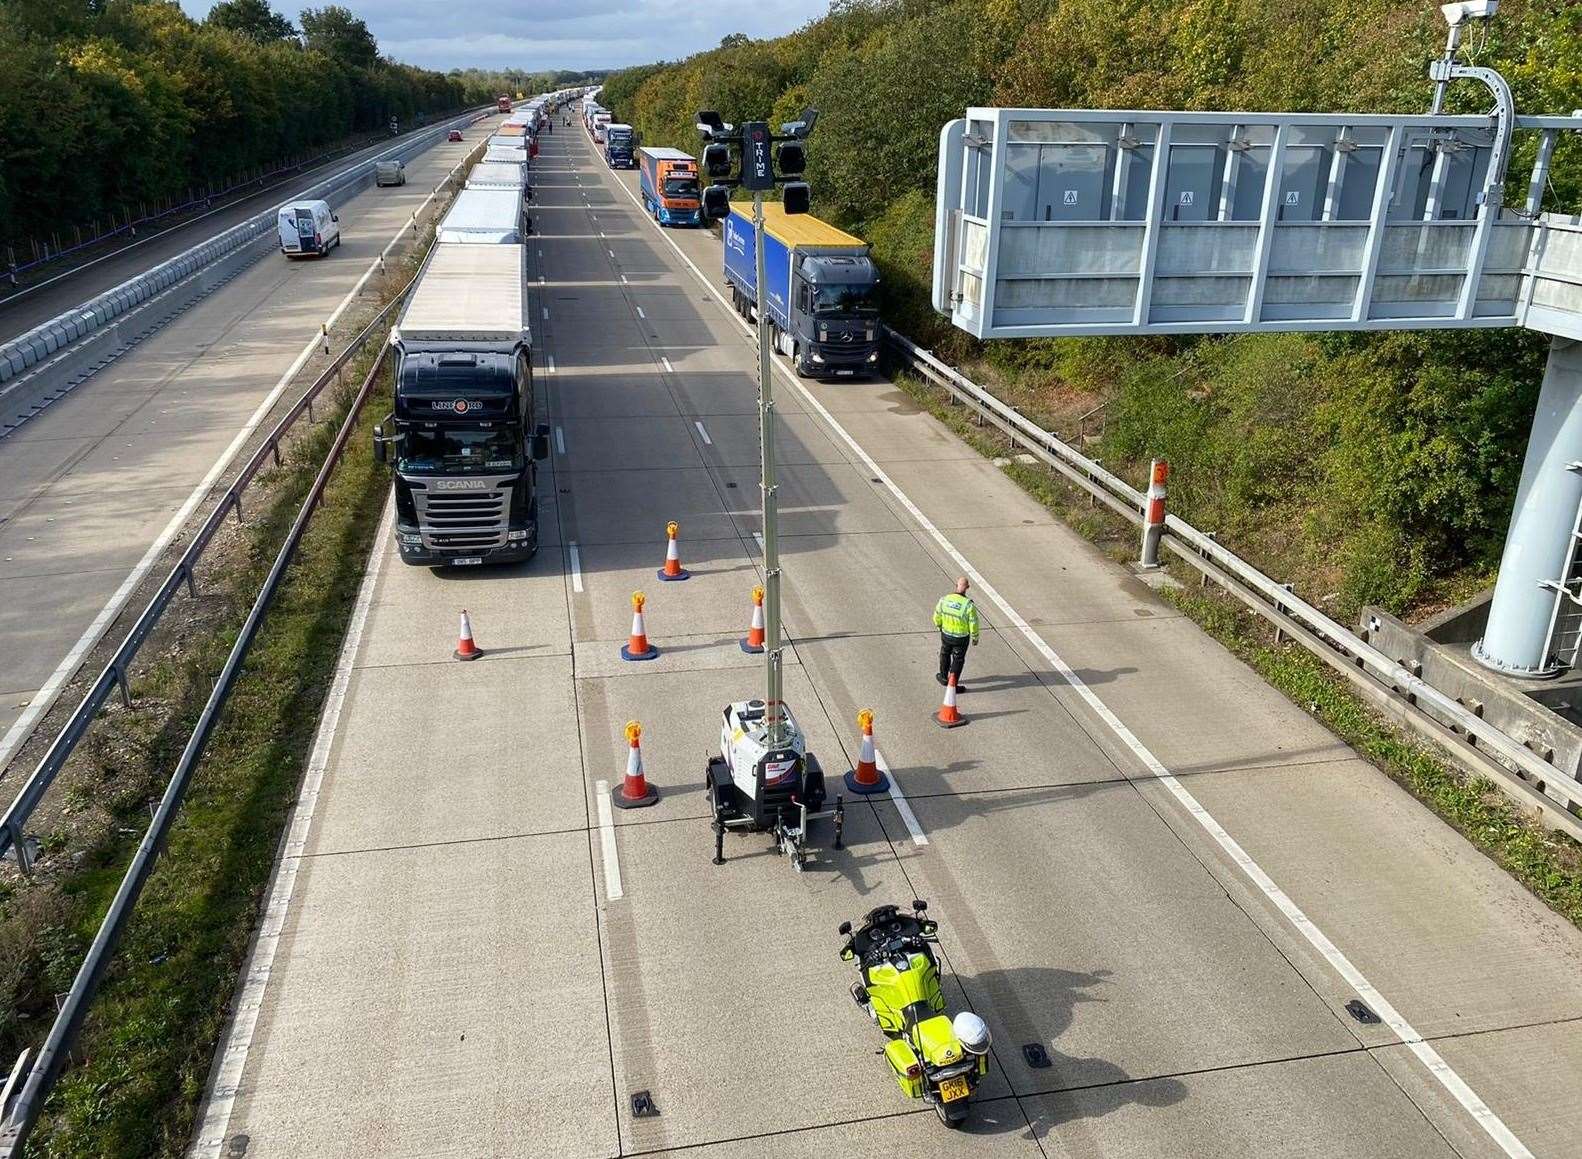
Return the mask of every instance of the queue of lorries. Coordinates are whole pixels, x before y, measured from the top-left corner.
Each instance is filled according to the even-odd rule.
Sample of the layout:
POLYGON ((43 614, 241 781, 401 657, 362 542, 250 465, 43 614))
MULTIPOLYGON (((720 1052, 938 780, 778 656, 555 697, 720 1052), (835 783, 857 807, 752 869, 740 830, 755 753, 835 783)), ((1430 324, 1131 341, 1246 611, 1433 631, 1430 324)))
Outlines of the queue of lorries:
POLYGON ((582 89, 540 95, 513 107, 485 143, 485 150, 436 228, 436 238, 390 334, 394 384, 393 411, 374 429, 374 457, 392 467, 395 506, 395 536, 401 559, 413 565, 456 566, 515 561, 531 557, 538 545, 537 464, 548 454, 548 427, 537 421, 533 384, 533 347, 526 288, 531 170, 540 130, 557 111, 582 94, 582 89))
MULTIPOLYGON (((548 454, 548 426, 537 420, 533 385, 533 347, 526 284, 531 172, 543 126, 581 97, 583 124, 612 168, 637 166, 642 206, 662 226, 704 226, 698 160, 678 149, 641 147, 631 127, 614 122, 586 90, 567 90, 516 103, 485 143, 484 151, 437 227, 436 239, 390 335, 395 384, 393 410, 374 431, 374 456, 392 467, 397 547, 404 562, 437 568, 526 560, 538 545, 537 464, 548 454)), ((765 206, 765 302, 775 345, 803 376, 845 377, 872 370, 878 361, 877 273, 865 242, 809 215, 788 215, 774 203, 765 206)), ((751 209, 734 208, 722 224, 723 270, 735 306, 746 318, 754 317, 757 282, 751 209)), ((339 220, 323 202, 287 206, 281 213, 281 248, 289 253, 325 252, 339 242, 339 220)))

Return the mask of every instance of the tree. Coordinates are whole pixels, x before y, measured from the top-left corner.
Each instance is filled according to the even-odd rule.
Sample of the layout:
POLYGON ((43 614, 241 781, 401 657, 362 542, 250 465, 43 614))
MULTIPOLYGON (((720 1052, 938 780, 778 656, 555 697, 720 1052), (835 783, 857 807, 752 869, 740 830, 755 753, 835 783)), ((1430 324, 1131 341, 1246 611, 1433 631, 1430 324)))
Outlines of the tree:
POLYGON ((329 5, 321 9, 305 9, 300 14, 301 27, 309 49, 319 51, 349 67, 356 68, 372 68, 378 61, 378 45, 366 23, 346 8, 338 5, 329 5))
POLYGON ((232 32, 256 43, 265 44, 296 36, 297 30, 286 18, 272 10, 267 0, 222 0, 209 11, 204 23, 214 27, 232 32))

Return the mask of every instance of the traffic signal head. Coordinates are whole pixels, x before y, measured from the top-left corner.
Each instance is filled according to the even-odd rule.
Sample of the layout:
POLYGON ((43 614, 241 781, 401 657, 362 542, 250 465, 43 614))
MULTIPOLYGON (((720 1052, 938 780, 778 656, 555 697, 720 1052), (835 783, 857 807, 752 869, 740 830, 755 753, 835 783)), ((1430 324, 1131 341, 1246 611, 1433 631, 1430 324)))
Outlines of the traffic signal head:
POLYGON ((811 194, 809 184, 799 181, 793 181, 784 183, 782 188, 783 210, 789 215, 810 213, 811 194))
POLYGON ((729 188, 723 185, 711 185, 703 190, 702 203, 704 217, 709 220, 721 220, 729 215, 729 188))
POLYGON ((704 170, 710 178, 724 178, 729 176, 731 172, 731 162, 729 146, 722 143, 711 143, 704 149, 703 162, 704 170))
POLYGON ((785 141, 778 145, 776 153, 776 170, 779 175, 786 178, 799 178, 806 168, 806 149, 800 141, 785 141))
POLYGON ((709 140, 715 132, 723 133, 728 129, 718 113, 712 110, 702 110, 697 113, 696 127, 705 140, 709 140))

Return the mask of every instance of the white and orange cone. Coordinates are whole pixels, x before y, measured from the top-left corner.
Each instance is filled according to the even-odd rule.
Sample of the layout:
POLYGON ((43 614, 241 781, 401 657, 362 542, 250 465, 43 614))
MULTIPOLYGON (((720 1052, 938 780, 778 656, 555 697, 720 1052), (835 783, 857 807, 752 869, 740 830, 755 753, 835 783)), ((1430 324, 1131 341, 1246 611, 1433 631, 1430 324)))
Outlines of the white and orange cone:
POLYGON ((762 653, 765 649, 766 638, 763 601, 765 593, 762 586, 755 586, 752 592, 753 606, 748 634, 738 642, 742 651, 748 653, 762 653))
POLYGON ((651 660, 659 655, 658 649, 651 645, 647 638, 643 615, 643 610, 646 600, 644 592, 633 592, 631 599, 633 610, 632 625, 628 644, 622 646, 620 654, 623 659, 631 661, 651 660))
POLYGON ((961 715, 957 708, 957 679, 955 673, 950 672, 945 690, 942 706, 935 715, 937 723, 946 728, 953 728, 967 723, 966 718, 961 715))
POLYGON ((667 524, 666 529, 668 539, 666 559, 663 568, 658 571, 658 578, 663 581, 677 581, 689 579, 691 574, 681 566, 677 538, 679 530, 679 523, 672 521, 667 524))
POLYGON ((456 659, 466 661, 475 660, 484 653, 475 643, 469 617, 467 612, 464 608, 460 613, 459 638, 458 644, 453 654, 456 659))
POLYGON ((887 777, 878 769, 872 728, 874 715, 870 709, 862 709, 857 716, 857 722, 862 731, 858 761, 855 767, 844 775, 844 781, 848 790, 859 795, 866 795, 886 791, 889 787, 887 777))
POLYGON ((637 808, 651 805, 657 802, 659 795, 657 789, 647 783, 642 761, 640 746, 641 725, 636 721, 631 721, 626 724, 624 732, 629 746, 627 768, 622 784, 611 791, 612 803, 620 808, 637 808))

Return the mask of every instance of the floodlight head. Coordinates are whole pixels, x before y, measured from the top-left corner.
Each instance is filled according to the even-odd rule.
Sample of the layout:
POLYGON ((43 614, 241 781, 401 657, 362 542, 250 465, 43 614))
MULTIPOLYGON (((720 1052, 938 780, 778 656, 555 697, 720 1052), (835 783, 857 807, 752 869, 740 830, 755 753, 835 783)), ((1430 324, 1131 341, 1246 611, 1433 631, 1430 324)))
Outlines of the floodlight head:
POLYGON ((798 120, 781 123, 780 130, 782 135, 804 138, 810 134, 818 117, 818 110, 808 106, 803 111, 798 120))
POLYGON ((1499 0, 1455 0, 1455 2, 1442 4, 1440 10, 1449 24, 1453 27, 1457 26, 1465 20, 1489 20, 1497 13, 1499 0))
POLYGON ((696 127, 705 140, 710 140, 717 133, 722 134, 730 130, 731 126, 723 122, 719 114, 712 110, 702 110, 697 113, 696 127))

